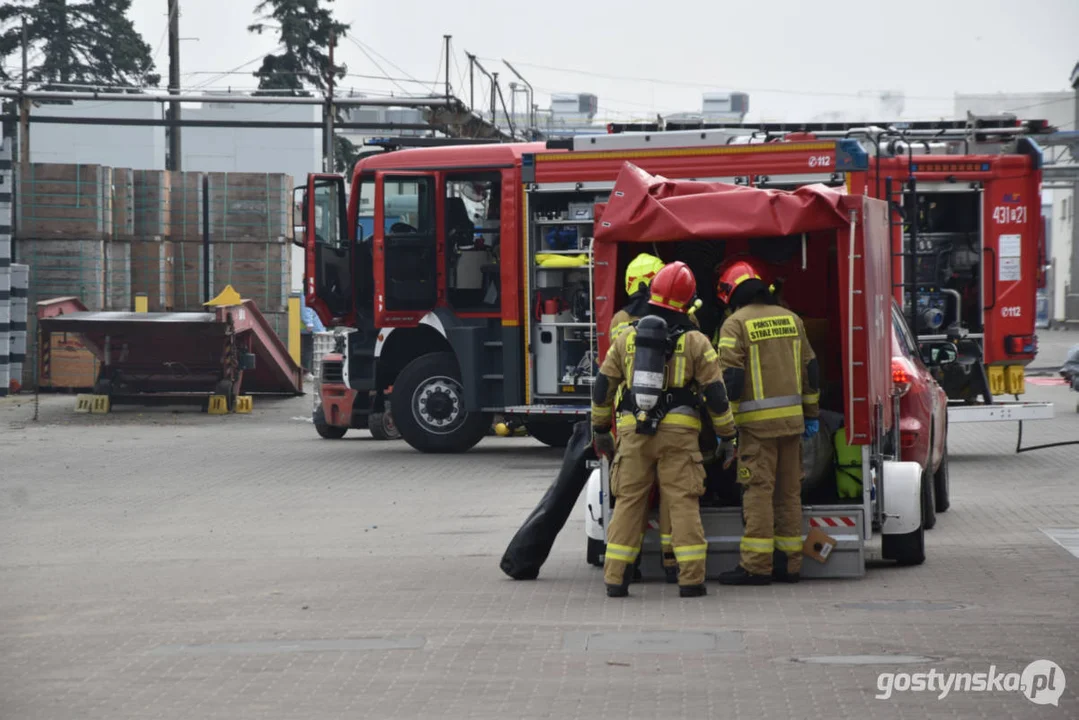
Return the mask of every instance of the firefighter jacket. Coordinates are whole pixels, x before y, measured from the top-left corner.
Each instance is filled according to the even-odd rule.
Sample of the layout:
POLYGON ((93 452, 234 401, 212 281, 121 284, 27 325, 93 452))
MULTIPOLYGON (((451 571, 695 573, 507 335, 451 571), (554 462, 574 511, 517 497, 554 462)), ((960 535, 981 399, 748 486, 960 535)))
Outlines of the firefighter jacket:
POLYGON ((794 313, 777 305, 751 304, 736 311, 723 323, 719 335, 718 346, 720 363, 729 393, 736 424, 762 438, 769 438, 804 433, 804 417, 815 418, 819 415, 819 372, 815 355, 807 339, 802 320, 794 313))
MULTIPOLYGON (((726 437, 735 435, 734 422, 718 362, 718 356, 705 335, 696 330, 690 330, 679 335, 665 368, 665 387, 671 400, 659 428, 684 428, 698 433, 701 427, 698 405, 701 395, 717 434, 726 437)), ((609 429, 614 419, 616 395, 620 396, 617 424, 619 431, 634 429, 636 425, 630 394, 637 327, 631 325, 611 343, 593 387, 591 415, 593 426, 598 429, 609 429), (623 386, 628 392, 621 393, 623 386)))

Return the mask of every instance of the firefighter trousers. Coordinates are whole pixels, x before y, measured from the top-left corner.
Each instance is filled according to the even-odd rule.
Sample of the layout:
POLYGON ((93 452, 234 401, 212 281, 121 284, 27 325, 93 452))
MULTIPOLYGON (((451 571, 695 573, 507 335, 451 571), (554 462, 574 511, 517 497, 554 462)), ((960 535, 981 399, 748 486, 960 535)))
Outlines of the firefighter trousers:
POLYGON ((622 585, 629 569, 640 555, 643 528, 648 515, 650 492, 658 477, 661 507, 665 506, 669 514, 672 551, 679 566, 679 585, 698 585, 704 582, 707 546, 700 515, 699 499, 704 491, 705 472, 696 431, 688 428, 661 428, 652 436, 638 434, 631 428, 620 431, 616 453, 611 469, 611 491, 616 501, 608 532, 604 574, 607 585, 622 585))
MULTIPOLYGON (((671 543, 671 525, 669 509, 660 493, 657 512, 662 556, 662 563, 664 567, 677 567, 677 562, 674 555, 671 543)), ((642 541, 649 528, 649 522, 648 513, 646 512, 644 522, 642 526, 642 541)), ((654 486, 658 491, 658 479, 654 486)))
POLYGON ((750 573, 768 575, 772 573, 773 553, 778 550, 786 555, 788 573, 800 572, 802 557, 802 519, 801 486, 803 475, 801 435, 794 435, 760 439, 751 430, 741 429, 738 440, 738 480, 743 489, 742 503, 745 528, 740 546, 741 564, 750 573))

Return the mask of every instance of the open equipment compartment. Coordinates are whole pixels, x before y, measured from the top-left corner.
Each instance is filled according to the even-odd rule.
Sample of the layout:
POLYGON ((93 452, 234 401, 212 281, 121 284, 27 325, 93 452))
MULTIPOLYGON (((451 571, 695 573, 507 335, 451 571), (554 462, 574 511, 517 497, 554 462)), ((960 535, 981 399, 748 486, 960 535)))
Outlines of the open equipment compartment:
POLYGON ((594 376, 598 369, 598 338, 595 320, 596 312, 592 242, 594 222, 593 211, 596 202, 606 199, 606 193, 563 191, 553 192, 534 190, 527 195, 527 238, 526 257, 529 294, 526 322, 528 326, 530 402, 559 404, 568 402, 579 404, 588 402, 594 376))

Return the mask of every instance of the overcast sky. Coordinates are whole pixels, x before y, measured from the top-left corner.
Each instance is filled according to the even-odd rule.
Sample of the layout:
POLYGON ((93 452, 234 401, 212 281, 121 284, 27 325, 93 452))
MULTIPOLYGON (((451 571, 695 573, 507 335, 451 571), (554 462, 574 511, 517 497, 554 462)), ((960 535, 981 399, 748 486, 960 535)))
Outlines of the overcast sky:
MULTIPOLYGON (((397 84, 361 77, 348 77, 343 85, 381 94, 425 91, 409 77, 432 83, 440 66, 442 34, 453 34, 454 56, 450 78, 456 94, 468 98, 466 49, 507 82, 513 77, 498 59, 507 58, 536 87, 540 108, 547 108, 549 92, 589 92, 597 94, 602 118, 652 117, 656 112, 699 111, 702 91, 739 90, 750 93, 751 119, 804 119, 820 113, 864 107, 871 95, 892 89, 905 92, 905 117, 951 116, 954 92, 1027 92, 1069 89, 1068 78, 1079 57, 1079 0, 907 0, 903 2, 770 0, 763 2, 713 0, 649 1, 546 0, 542 2, 395 0, 331 2, 339 19, 353 26, 337 52, 351 74, 402 78, 397 84)), ((182 59, 184 86, 253 88, 254 80, 248 73, 277 42, 274 34, 250 35, 255 0, 181 0, 181 37, 182 59), (243 74, 211 75, 238 68, 243 74)), ((158 70, 167 78, 167 0, 134 0, 132 14, 137 27, 155 51, 158 70)))

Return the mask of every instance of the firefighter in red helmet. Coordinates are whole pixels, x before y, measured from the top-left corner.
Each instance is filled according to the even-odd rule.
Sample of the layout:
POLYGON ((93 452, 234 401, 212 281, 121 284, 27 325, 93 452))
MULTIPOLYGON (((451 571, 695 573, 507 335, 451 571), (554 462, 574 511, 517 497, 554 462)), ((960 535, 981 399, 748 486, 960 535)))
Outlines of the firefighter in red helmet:
POLYGON ((681 597, 696 597, 706 594, 704 583, 707 546, 700 517, 699 500, 704 491, 705 470, 698 442, 701 396, 719 436, 733 440, 735 429, 716 354, 707 337, 695 328, 687 313, 696 302, 696 281, 690 268, 680 261, 665 266, 652 281, 647 313, 616 338, 604 359, 593 388, 592 405, 593 442, 598 454, 614 458, 611 467, 611 492, 617 502, 607 535, 605 578, 608 597, 625 597, 641 547, 641 529, 647 513, 649 493, 657 477, 662 501, 669 509, 673 550, 677 564, 681 597), (617 449, 610 428, 616 421, 618 433, 617 449), (614 398, 624 386, 616 409, 614 398))
POLYGON ((779 305, 754 260, 736 258, 722 267, 717 286, 717 299, 732 312, 720 328, 718 343, 720 362, 738 430, 738 481, 743 487, 742 505, 745 527, 740 546, 741 561, 736 569, 720 574, 720 584, 767 584, 774 580, 796 583, 800 578, 802 539, 801 483, 803 474, 801 438, 818 432, 819 369, 800 316, 779 305))

